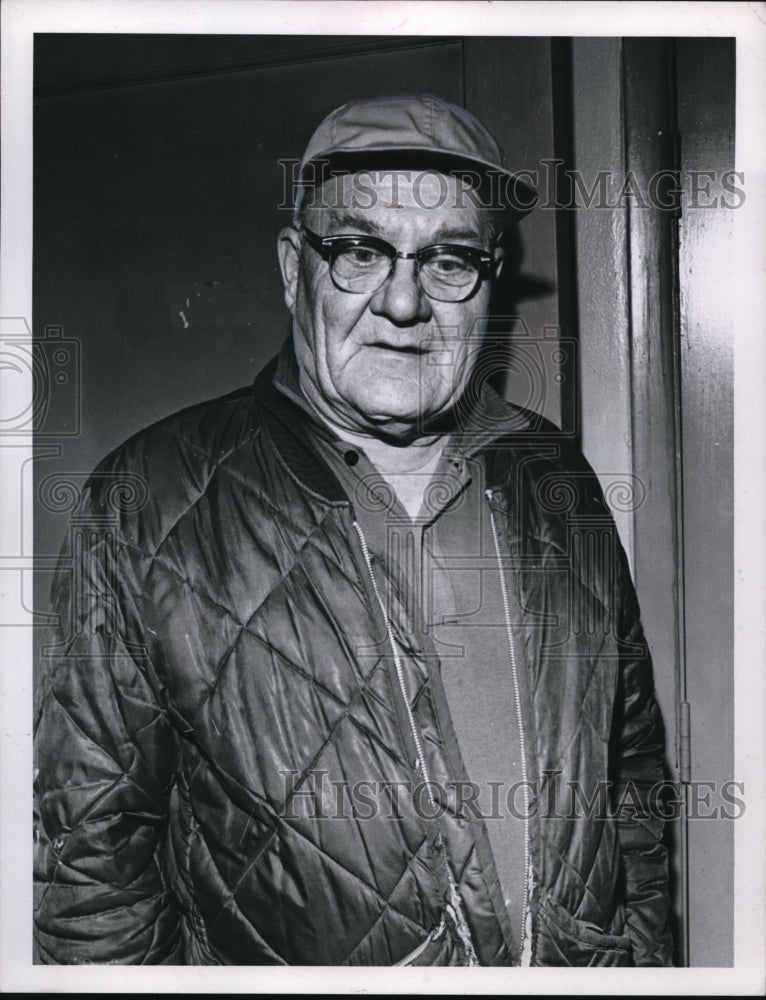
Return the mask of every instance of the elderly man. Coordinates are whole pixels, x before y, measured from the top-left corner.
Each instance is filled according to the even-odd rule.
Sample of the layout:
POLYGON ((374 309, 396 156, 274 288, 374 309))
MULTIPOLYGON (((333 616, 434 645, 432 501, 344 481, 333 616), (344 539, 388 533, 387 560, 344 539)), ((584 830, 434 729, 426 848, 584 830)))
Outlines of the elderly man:
POLYGON ((669 963, 667 861, 650 789, 662 779, 663 735, 635 598, 624 557, 594 474, 561 434, 535 416, 506 403, 476 373, 492 285, 503 264, 499 225, 532 206, 528 191, 504 168, 496 141, 470 114, 433 96, 349 102, 321 123, 304 156, 295 224, 279 233, 279 258, 294 335, 253 386, 172 416, 131 439, 102 463, 86 491, 55 588, 62 627, 44 666, 36 736, 38 776, 37 941, 42 961, 103 963, 450 965, 654 965, 669 963), (141 503, 113 503, 126 477, 143 488, 141 503), (563 482, 573 503, 550 501, 563 482))

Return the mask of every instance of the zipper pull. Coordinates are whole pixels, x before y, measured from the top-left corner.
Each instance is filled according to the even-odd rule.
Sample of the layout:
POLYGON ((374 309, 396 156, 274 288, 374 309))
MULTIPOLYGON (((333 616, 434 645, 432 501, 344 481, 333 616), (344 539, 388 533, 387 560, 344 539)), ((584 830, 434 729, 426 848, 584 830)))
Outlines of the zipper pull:
POLYGON ((532 916, 531 909, 527 909, 524 924, 524 934, 522 944, 522 948, 519 965, 523 967, 528 967, 531 965, 532 951, 532 916))

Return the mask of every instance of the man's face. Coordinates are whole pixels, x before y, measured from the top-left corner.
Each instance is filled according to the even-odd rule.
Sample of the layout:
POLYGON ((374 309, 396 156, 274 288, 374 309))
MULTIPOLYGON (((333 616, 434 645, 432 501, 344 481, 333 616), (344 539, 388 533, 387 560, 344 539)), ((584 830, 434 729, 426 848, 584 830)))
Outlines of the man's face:
MULTIPOLYGON (((397 259, 393 273, 377 291, 360 294, 343 291, 334 285, 328 263, 291 228, 280 233, 280 253, 287 305, 293 313, 296 351, 303 370, 304 390, 321 414, 350 431, 404 438, 414 436, 426 422, 449 409, 463 392, 481 342, 490 293, 490 282, 485 280, 466 302, 446 302, 429 299, 416 280, 414 260, 397 259)), ((304 226, 321 236, 374 234, 405 254, 439 243, 459 244, 489 250, 489 228, 466 196, 461 199, 456 178, 431 173, 402 175, 387 172, 345 176, 330 183, 317 207, 307 208, 304 226)))

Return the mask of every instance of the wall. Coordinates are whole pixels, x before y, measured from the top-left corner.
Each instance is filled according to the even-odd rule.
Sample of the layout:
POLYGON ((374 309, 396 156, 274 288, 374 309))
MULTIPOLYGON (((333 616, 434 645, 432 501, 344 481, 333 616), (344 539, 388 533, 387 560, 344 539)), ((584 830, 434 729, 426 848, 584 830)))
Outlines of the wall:
MULTIPOLYGON (((731 290, 741 287, 730 250, 736 223, 736 210, 702 208, 719 198, 736 205, 739 199, 721 189, 720 177, 734 166, 735 49, 732 39, 683 40, 677 45, 678 122, 684 171, 711 171, 710 196, 698 197, 700 209, 685 211, 679 223, 680 394, 682 402, 683 524, 686 696, 691 708, 691 781, 720 783, 734 777, 733 589, 734 585, 733 533, 734 529, 733 467, 733 353, 735 333, 730 312, 731 290)), ((700 818, 690 822, 690 961, 700 965, 733 965, 733 823, 705 819, 704 786, 700 785, 700 818)))

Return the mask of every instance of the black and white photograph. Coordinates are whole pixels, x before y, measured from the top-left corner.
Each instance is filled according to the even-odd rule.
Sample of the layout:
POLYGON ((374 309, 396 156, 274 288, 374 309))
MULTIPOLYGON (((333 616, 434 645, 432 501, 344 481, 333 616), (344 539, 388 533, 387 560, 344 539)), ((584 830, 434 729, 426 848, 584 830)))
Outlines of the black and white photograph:
POLYGON ((2 465, 1 987, 21 991, 761 994, 765 986, 764 745, 764 435, 766 6, 746 3, 218 2, 5 2, 3 10, 0 458, 2 465))

